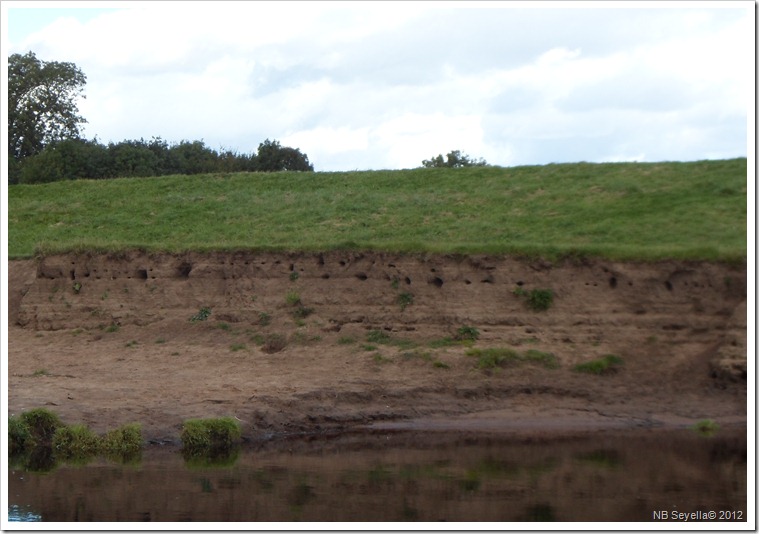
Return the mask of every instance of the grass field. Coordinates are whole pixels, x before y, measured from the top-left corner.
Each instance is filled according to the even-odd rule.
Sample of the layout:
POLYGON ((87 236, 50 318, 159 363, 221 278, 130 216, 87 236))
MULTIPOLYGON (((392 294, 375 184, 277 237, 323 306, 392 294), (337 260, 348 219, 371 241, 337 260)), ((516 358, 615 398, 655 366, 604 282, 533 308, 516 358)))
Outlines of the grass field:
POLYGON ((557 164, 507 168, 489 167, 324 173, 249 173, 92 181, 78 180, 39 185, 9 186, 9 258, 23 258, 36 254, 83 250, 114 251, 133 248, 167 252, 241 249, 322 251, 341 248, 411 252, 519 254, 555 258, 565 254, 579 254, 625 260, 689 259, 741 261, 747 254, 747 160, 742 159, 662 163, 557 164))

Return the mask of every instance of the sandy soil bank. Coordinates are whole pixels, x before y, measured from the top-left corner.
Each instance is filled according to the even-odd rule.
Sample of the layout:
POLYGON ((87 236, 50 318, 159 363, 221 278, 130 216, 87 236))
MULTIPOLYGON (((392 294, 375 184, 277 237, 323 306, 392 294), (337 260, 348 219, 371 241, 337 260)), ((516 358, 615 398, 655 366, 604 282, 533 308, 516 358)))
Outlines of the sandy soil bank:
POLYGON ((289 432, 320 432, 366 425, 384 428, 454 429, 508 432, 690 424, 708 418, 724 424, 746 424, 746 266, 683 262, 629 263, 595 260, 557 263, 484 256, 448 256, 337 252, 323 254, 223 253, 172 255, 133 252, 116 255, 63 255, 9 263, 9 413, 47 406, 69 423, 82 422, 101 432, 127 422, 140 422, 148 441, 177 443, 183 419, 232 415, 241 421, 246 439, 289 432), (447 342, 464 325, 480 331, 475 348, 510 348, 522 354, 531 349, 554 354, 560 366, 554 370, 527 361, 493 369, 478 369, 468 346, 447 342), (625 362, 616 373, 597 376, 575 372, 572 366, 612 353, 625 362), (532 311, 521 293, 550 288, 555 298, 547 311, 532 311), (205 309, 210 312, 206 320, 191 321, 205 309))

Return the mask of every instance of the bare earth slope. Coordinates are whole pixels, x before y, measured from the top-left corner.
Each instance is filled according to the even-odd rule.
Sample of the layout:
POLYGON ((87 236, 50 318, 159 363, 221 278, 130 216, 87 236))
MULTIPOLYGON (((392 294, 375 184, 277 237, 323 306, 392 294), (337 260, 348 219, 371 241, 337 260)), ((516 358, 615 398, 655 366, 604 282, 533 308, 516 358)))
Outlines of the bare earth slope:
POLYGON ((142 423, 147 439, 176 441, 184 418, 233 415, 243 422, 243 435, 253 439, 273 433, 327 430, 357 425, 509 431, 691 423, 708 417, 722 424, 746 422, 746 266, 683 262, 623 263, 601 260, 554 263, 499 257, 332 252, 323 254, 221 253, 169 255, 132 252, 115 255, 63 255, 9 263, 9 414, 47 405, 68 422, 84 422, 98 432, 133 421, 142 423), (478 369, 466 346, 447 342, 463 325, 477 328, 481 335, 473 347, 511 348, 522 354, 531 349, 555 354, 560 366, 553 370, 535 363, 513 363, 497 369, 478 369), (575 372, 572 366, 609 354, 618 355, 624 363, 617 373, 597 376, 575 372), (532 311, 517 290, 552 289, 555 301, 547 311, 532 311), (204 307, 211 311, 206 321, 191 321, 204 307))

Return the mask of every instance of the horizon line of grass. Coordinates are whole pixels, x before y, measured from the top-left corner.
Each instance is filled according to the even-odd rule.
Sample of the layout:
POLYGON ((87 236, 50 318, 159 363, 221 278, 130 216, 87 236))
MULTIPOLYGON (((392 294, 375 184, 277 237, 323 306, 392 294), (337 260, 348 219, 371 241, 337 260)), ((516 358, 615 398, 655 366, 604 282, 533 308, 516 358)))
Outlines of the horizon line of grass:
POLYGON ((117 253, 132 250, 169 253, 258 251, 265 252, 323 252, 342 250, 367 252, 506 255, 550 259, 597 257, 623 261, 694 260, 745 262, 747 253, 747 158, 680 163, 575 163, 538 166, 313 173, 245 173, 71 181, 9 187, 9 259, 73 252, 117 253))

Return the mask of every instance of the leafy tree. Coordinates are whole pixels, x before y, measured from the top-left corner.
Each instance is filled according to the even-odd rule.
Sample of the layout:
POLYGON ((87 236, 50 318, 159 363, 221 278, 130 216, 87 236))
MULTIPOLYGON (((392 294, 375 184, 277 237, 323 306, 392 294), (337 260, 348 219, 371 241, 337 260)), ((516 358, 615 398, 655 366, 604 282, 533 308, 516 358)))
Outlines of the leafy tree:
POLYGON ((295 149, 288 147, 282 147, 278 141, 266 139, 258 148, 256 170, 266 172, 289 171, 304 171, 311 172, 314 170, 312 164, 310 164, 306 155, 301 153, 299 149, 295 149))
POLYGON ((204 141, 183 141, 170 149, 171 154, 176 159, 179 168, 178 172, 185 174, 196 174, 213 172, 216 168, 217 153, 204 145, 204 141))
POLYGON ((144 140, 140 139, 139 141, 123 141, 117 144, 109 143, 108 148, 108 152, 110 160, 110 166, 108 174, 113 177, 139 177, 154 176, 158 174, 159 162, 159 158, 144 140))
POLYGON ((44 147, 54 141, 79 137, 81 124, 87 121, 78 114, 77 98, 84 97, 82 93, 87 78, 75 64, 64 62, 47 62, 39 60, 32 51, 24 55, 14 54, 9 57, 8 76, 8 139, 9 157, 18 160, 40 153, 44 147))
POLYGON ((467 155, 458 150, 455 150, 447 153, 445 160, 441 154, 429 160, 423 160, 422 165, 427 168, 454 168, 478 166, 488 166, 487 162, 483 159, 472 159, 467 155))
POLYGON ((81 139, 67 139, 49 144, 43 151, 36 155, 25 159, 20 164, 20 169, 18 180, 22 183, 42 183, 61 180, 83 178, 93 179, 107 177, 111 164, 107 148, 94 140, 90 141, 81 139))

